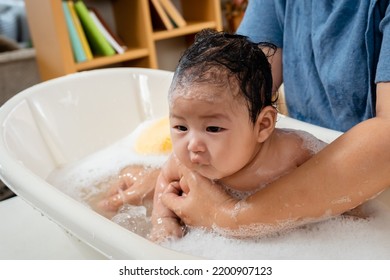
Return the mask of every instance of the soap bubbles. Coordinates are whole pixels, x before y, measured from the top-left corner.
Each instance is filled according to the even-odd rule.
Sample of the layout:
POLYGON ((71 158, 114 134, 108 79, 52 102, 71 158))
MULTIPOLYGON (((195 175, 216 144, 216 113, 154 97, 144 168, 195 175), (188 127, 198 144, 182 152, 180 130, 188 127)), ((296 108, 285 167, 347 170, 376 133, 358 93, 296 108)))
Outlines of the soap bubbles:
POLYGON ((123 205, 118 212, 111 220, 121 226, 141 236, 146 237, 150 233, 151 227, 151 221, 150 216, 147 215, 147 208, 144 206, 135 206, 127 204, 123 205))

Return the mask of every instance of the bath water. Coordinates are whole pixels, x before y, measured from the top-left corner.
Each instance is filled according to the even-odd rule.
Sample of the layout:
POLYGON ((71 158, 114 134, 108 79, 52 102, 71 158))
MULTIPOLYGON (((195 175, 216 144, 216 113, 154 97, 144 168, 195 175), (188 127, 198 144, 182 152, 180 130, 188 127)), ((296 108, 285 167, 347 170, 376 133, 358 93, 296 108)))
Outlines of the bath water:
MULTIPOLYGON (((211 232, 193 228, 180 240, 168 241, 160 245, 182 252, 209 259, 390 259, 390 207, 374 200, 366 204, 366 209, 370 214, 369 218, 363 219, 347 216, 336 217, 322 222, 313 223, 293 230, 255 240, 244 240, 228 238, 211 232)), ((148 126, 150 122, 144 122, 132 134, 108 147, 69 165, 63 166, 52 172, 47 181, 81 203, 89 207, 88 201, 95 196, 107 190, 109 179, 117 174, 124 166, 133 165, 161 166, 168 156, 152 156, 138 155, 133 148, 134 141, 144 128, 148 126)), ((112 221, 142 236, 146 237, 151 227, 149 214, 150 210, 142 206, 124 205, 112 219, 112 221)))
POLYGON ((75 162, 62 166, 51 173, 46 180, 54 186, 80 202, 87 205, 90 199, 108 188, 107 183, 112 177, 116 177, 120 170, 129 165, 141 165, 153 167, 160 167, 167 159, 167 155, 139 155, 134 149, 134 143, 142 131, 149 126, 154 121, 145 121, 138 126, 130 135, 109 146, 75 162))

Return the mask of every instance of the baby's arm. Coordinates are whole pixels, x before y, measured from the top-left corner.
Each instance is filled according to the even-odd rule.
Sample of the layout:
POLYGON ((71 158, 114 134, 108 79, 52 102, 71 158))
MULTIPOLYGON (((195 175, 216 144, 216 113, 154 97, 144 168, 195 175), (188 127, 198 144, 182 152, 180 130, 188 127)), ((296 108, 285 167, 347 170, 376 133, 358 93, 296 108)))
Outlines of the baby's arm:
POLYGON ((97 197, 92 206, 94 210, 105 216, 110 218, 117 213, 118 210, 123 204, 142 205, 148 200, 152 199, 157 178, 160 173, 160 169, 136 165, 128 166, 122 170, 117 178, 113 179, 109 182, 109 190, 101 196, 97 197))
POLYGON ((180 175, 178 171, 178 165, 177 158, 172 154, 164 165, 157 179, 154 196, 152 215, 152 230, 149 238, 154 241, 162 241, 170 236, 175 238, 183 236, 183 229, 180 218, 175 213, 169 209, 162 203, 161 198, 162 194, 169 188, 173 192, 180 193, 181 191, 179 180, 180 180, 180 175))

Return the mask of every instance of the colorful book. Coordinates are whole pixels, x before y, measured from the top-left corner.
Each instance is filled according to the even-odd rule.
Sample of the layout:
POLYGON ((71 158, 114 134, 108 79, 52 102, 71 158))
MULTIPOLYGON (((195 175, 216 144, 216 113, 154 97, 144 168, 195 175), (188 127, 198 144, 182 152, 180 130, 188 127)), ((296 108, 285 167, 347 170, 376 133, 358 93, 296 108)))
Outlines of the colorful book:
POLYGON ((83 29, 80 21, 78 17, 74 8, 74 4, 73 1, 69 0, 67 2, 69 10, 75 26, 76 30, 81 42, 82 46, 87 58, 87 60, 91 60, 93 57, 90 47, 83 29))
POLYGON ((124 48, 121 46, 119 44, 113 37, 107 29, 106 29, 97 16, 94 11, 90 10, 89 9, 89 13, 92 19, 97 27, 106 39, 115 50, 118 54, 122 54, 125 52, 125 48, 124 48))
POLYGON ((113 55, 116 53, 114 49, 99 30, 92 19, 86 6, 82 0, 79 0, 74 3, 74 7, 81 22, 91 48, 93 52, 99 55, 108 56, 113 55))
POLYGON ((152 5, 151 6, 151 10, 152 20, 153 22, 157 28, 161 26, 166 29, 171 31, 174 27, 170 19, 164 10, 159 1, 160 0, 151 0, 152 5))
POLYGON ((187 25, 186 21, 185 20, 179 11, 171 1, 172 0, 159 0, 163 8, 168 15, 171 19, 176 25, 178 27, 183 27, 187 25))
POLYGON ((76 28, 71 16, 67 3, 63 1, 62 4, 66 22, 68 30, 69 37, 71 42, 73 54, 76 62, 82 62, 87 60, 87 57, 82 46, 81 40, 80 39, 76 30, 76 28))
POLYGON ((128 48, 127 46, 121 38, 114 32, 112 30, 96 8, 92 7, 89 7, 89 10, 94 12, 96 16, 107 31, 120 46, 126 50, 128 48))

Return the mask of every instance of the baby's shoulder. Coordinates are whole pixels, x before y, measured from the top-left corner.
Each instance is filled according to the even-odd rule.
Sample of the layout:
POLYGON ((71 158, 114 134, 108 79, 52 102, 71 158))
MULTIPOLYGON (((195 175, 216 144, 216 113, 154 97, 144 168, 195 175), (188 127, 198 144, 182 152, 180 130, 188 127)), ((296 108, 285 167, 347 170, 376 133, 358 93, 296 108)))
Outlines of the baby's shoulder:
POLYGON ((295 142, 301 149, 299 150, 304 150, 310 152, 311 154, 315 154, 317 153, 324 148, 327 144, 327 143, 319 139, 312 134, 306 131, 300 130, 290 129, 282 128, 284 129, 279 129, 280 133, 282 133, 288 140, 289 141, 295 142))
POLYGON ((161 171, 163 176, 166 178, 170 180, 176 180, 180 178, 179 170, 180 162, 174 153, 171 153, 168 158, 167 160, 162 167, 162 169, 161 171))

